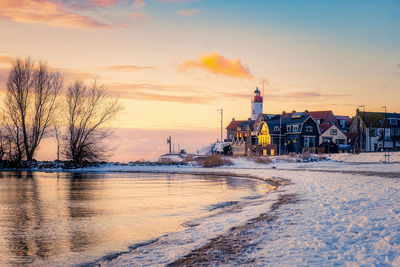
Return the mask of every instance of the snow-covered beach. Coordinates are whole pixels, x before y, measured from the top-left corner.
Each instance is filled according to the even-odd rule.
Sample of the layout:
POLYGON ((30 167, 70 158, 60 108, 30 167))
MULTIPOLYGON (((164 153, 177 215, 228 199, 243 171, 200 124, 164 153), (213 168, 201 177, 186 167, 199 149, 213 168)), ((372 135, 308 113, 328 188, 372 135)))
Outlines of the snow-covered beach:
MULTIPOLYGON (((348 265, 353 266, 363 265, 400 266, 400 180, 400 163, 395 160, 389 164, 382 163, 383 154, 363 154, 364 162, 347 160, 353 155, 340 155, 342 162, 332 160, 315 162, 273 162, 269 164, 259 164, 244 158, 233 159, 234 165, 215 168, 201 168, 192 166, 114 166, 94 168, 90 171, 170 172, 175 173, 216 173, 255 177, 281 183, 274 192, 260 199, 253 199, 228 207, 213 216, 188 222, 184 231, 167 234, 146 245, 136 247, 129 252, 109 259, 100 259, 96 263, 105 266, 182 265, 229 265, 248 264, 261 266, 268 265, 292 266, 297 265, 348 265)), ((392 153, 392 159, 398 158, 400 153, 392 153)))

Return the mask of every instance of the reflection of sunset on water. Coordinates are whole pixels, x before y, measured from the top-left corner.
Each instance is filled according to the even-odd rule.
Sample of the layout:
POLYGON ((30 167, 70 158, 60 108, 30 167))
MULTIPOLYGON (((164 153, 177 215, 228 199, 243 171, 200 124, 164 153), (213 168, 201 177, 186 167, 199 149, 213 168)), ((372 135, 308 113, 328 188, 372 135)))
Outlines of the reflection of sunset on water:
POLYGON ((242 178, 230 178, 214 176, 203 176, 162 174, 89 174, 67 173, 23 173, 4 172, 0 179, 0 265, 32 263, 37 264, 58 264, 67 262, 73 264, 88 262, 112 252, 126 251, 129 245, 155 238, 166 233, 183 229, 182 223, 212 213, 218 212, 222 209, 211 209, 211 205, 233 201, 265 195, 270 187, 261 181, 242 178))

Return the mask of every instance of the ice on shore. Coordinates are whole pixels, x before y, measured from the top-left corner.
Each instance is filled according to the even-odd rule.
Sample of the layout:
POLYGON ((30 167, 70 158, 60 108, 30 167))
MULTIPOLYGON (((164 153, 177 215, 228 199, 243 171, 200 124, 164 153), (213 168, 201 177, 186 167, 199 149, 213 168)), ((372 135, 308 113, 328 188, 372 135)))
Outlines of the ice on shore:
POLYGON ((331 161, 303 163, 284 163, 258 164, 253 161, 239 158, 234 160, 234 166, 215 168, 199 168, 188 166, 179 167, 175 166, 128 167, 143 171, 236 173, 235 174, 256 176, 261 178, 288 179, 293 183, 281 187, 265 199, 255 199, 252 205, 244 206, 239 212, 225 212, 213 217, 200 219, 183 231, 166 235, 150 245, 139 248, 112 261, 103 264, 110 266, 128 265, 139 266, 144 264, 155 265, 163 265, 185 256, 192 250, 210 242, 211 238, 225 234, 231 227, 242 224, 264 212, 268 211, 279 194, 298 194, 302 200, 298 203, 283 205, 276 211, 277 216, 275 221, 268 223, 262 229, 254 229, 252 239, 257 246, 236 256, 231 262, 215 262, 216 266, 223 263, 233 265, 252 260, 255 265, 306 266, 337 265, 378 265, 399 266, 400 259, 400 179, 385 178, 384 172, 387 168, 400 178, 400 163, 385 164, 381 163, 359 164, 331 161), (367 176, 358 171, 367 169, 371 174, 367 176), (342 168, 348 172, 341 173, 342 168))

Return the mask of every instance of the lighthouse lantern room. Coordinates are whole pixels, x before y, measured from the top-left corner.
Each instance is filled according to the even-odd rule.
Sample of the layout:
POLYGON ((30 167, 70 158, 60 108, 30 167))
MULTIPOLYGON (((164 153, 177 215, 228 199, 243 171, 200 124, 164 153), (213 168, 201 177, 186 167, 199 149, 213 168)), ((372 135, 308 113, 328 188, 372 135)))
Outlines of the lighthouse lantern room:
POLYGON ((263 112, 263 96, 261 96, 258 86, 254 92, 254 96, 251 102, 251 118, 252 120, 256 120, 259 114, 263 112))

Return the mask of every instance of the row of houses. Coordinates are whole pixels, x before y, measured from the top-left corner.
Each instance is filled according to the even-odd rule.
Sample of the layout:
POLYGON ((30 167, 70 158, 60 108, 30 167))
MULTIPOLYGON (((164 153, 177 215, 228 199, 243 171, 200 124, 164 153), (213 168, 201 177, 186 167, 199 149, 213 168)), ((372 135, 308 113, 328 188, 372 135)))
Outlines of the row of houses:
POLYGON ((231 143, 233 155, 270 155, 290 153, 331 153, 345 151, 352 151, 356 152, 367 151, 400 150, 400 114, 396 113, 364 112, 357 111, 354 117, 334 115, 333 111, 310 111, 275 114, 263 114, 263 98, 257 88, 251 102, 251 118, 244 120, 232 120, 226 128, 227 132, 227 141, 231 143))

